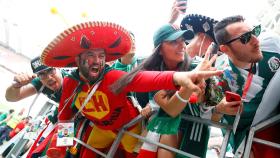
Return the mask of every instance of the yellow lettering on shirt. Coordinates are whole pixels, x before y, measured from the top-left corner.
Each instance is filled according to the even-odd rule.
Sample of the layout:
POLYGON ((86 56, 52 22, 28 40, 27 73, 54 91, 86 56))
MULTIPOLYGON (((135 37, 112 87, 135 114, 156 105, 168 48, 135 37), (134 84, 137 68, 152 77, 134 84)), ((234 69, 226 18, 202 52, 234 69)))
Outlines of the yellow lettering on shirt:
MULTIPOLYGON (((83 109, 82 112, 85 114, 98 119, 101 119, 107 115, 110 111, 107 95, 101 91, 96 91, 88 102, 83 109)), ((75 101, 75 106, 79 109, 80 109, 88 95, 88 93, 82 91, 82 92, 79 93, 76 100, 75 101)))

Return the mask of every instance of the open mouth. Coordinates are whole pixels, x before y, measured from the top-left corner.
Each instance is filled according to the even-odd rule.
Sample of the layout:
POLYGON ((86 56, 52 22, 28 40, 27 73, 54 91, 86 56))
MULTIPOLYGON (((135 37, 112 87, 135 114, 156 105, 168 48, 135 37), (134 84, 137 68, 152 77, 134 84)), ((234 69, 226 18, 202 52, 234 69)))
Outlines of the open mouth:
POLYGON ((49 80, 47 83, 49 87, 54 87, 56 85, 56 81, 52 80, 49 80))
POLYGON ((92 71, 96 73, 100 70, 96 67, 92 67, 91 70, 92 71))
POLYGON ((95 66, 94 66, 90 68, 90 73, 89 71, 90 75, 90 76, 94 76, 98 75, 99 71, 99 68, 95 66))

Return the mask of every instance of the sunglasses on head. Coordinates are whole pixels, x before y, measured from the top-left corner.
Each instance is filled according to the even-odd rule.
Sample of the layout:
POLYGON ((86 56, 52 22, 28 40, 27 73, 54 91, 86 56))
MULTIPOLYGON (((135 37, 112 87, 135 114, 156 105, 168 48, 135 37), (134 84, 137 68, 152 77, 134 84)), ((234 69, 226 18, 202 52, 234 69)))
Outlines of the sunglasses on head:
POLYGON ((245 33, 238 37, 230 40, 224 43, 226 44, 224 45, 229 44, 237 40, 241 40, 239 41, 243 44, 247 44, 250 40, 252 35, 253 35, 257 37, 260 35, 261 29, 261 25, 256 25, 258 26, 254 27, 254 29, 250 31, 245 33))

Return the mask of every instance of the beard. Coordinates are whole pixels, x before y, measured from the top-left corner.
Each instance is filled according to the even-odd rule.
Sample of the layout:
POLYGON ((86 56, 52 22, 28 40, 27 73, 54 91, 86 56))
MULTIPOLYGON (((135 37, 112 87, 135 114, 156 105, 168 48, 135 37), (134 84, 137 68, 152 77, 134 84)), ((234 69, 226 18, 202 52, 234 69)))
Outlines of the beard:
POLYGON ((79 68, 80 72, 83 76, 84 77, 90 82, 93 82, 97 80, 105 65, 105 62, 102 62, 99 64, 94 63, 90 65, 88 65, 88 62, 80 61, 80 65, 79 68), (91 75, 91 71, 93 71, 93 67, 97 67, 99 68, 94 70, 98 70, 96 72, 96 75, 91 75))
POLYGON ((90 82, 95 80, 95 77, 90 77, 89 72, 89 68, 82 66, 79 67, 80 72, 83 76, 84 77, 89 81, 90 81, 90 82))
POLYGON ((258 49, 251 49, 251 51, 246 53, 246 54, 242 51, 232 48, 232 49, 235 53, 236 60, 237 58, 239 61, 251 63, 256 63, 263 59, 263 57, 262 52, 258 49))
POLYGON ((237 56, 237 59, 241 61, 251 63, 256 63, 263 59, 262 53, 258 53, 257 55, 255 52, 253 56, 247 55, 241 55, 237 56))

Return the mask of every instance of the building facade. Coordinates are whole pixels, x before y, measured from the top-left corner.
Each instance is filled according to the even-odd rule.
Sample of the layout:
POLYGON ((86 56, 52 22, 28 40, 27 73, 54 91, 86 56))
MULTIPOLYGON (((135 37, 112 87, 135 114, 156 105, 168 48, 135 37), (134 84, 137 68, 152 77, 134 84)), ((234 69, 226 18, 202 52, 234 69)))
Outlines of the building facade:
POLYGON ((275 32, 280 35, 280 0, 267 0, 267 5, 265 6, 264 7, 257 16, 257 18, 261 23, 263 28, 269 30, 271 30, 275 32))

